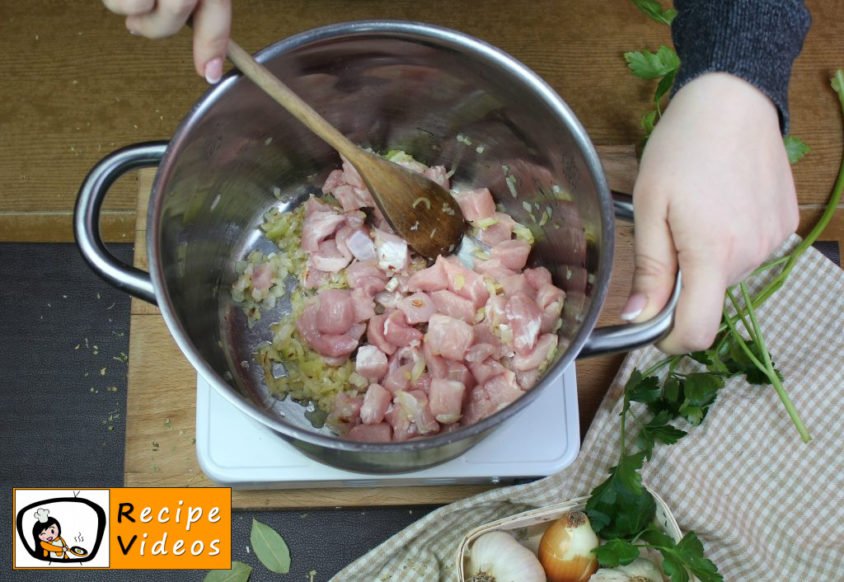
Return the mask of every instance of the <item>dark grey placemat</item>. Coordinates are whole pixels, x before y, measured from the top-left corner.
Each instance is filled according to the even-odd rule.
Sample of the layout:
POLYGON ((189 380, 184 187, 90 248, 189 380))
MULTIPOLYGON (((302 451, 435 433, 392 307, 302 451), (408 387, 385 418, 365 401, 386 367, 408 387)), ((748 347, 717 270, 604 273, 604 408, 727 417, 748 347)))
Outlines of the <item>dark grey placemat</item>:
MULTIPOLYGON (((106 487, 123 485, 123 470, 129 314, 129 298, 92 274, 73 244, 0 244, 0 481, 0 580, 56 580, 67 581, 108 580, 152 582, 202 580, 206 572, 188 571, 39 571, 17 572, 11 570, 11 487, 106 487)), ((323 581, 362 554, 434 508, 427 507, 255 512, 236 512, 233 518, 233 559, 249 562, 254 568, 252 580, 308 580, 309 571, 316 570, 315 581, 323 581), (292 552, 292 571, 282 578, 267 571, 247 549, 252 517, 273 526, 285 538, 292 552)), ((131 263, 131 245, 117 245, 113 250, 123 260, 131 263)))
MULTIPOLYGON (((122 485, 125 397, 128 343, 128 297, 97 279, 82 261, 74 244, 1 244, 0 249, 0 359, 2 403, 0 410, 0 484, 20 486, 78 486, 89 480, 104 486, 122 485)), ((115 250, 122 259, 131 261, 131 247, 122 244, 115 250)))

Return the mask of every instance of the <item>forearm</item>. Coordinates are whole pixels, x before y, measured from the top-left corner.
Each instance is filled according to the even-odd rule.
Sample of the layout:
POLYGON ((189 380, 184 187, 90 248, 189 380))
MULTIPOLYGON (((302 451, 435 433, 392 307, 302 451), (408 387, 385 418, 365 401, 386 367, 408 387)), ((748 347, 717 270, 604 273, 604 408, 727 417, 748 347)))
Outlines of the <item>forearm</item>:
POLYGON ((50 552, 59 553, 63 552, 65 548, 61 545, 51 544, 47 542, 41 542, 41 547, 46 551, 50 552))
POLYGON ((675 0, 678 13, 672 24, 672 35, 676 49, 681 60, 681 66, 674 87, 675 92, 695 78, 709 72, 726 72, 741 78, 755 86, 771 99, 779 111, 781 128, 784 133, 788 130, 789 119, 788 102, 788 85, 793 62, 799 54, 811 22, 811 17, 802 0, 675 0))

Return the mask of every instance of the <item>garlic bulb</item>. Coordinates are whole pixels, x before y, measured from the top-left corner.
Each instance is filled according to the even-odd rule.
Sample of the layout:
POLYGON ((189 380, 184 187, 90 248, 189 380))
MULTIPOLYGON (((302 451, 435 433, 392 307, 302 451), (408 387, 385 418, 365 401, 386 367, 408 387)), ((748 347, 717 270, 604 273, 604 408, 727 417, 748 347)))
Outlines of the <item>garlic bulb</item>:
POLYGON ((509 534, 502 531, 493 531, 482 535, 473 542, 471 549, 466 582, 546 582, 546 577, 542 567, 536 556, 530 550, 523 546, 509 534))
POLYGON ((652 562, 644 558, 638 558, 629 564, 612 568, 604 568, 600 569, 590 578, 590 582, 663 582, 663 577, 658 567, 652 562))
POLYGON ((597 557, 592 551, 599 546, 599 541, 586 514, 580 511, 574 511, 563 516, 551 524, 544 533, 540 542, 538 555, 549 582, 580 582, 588 580, 598 567, 597 557))

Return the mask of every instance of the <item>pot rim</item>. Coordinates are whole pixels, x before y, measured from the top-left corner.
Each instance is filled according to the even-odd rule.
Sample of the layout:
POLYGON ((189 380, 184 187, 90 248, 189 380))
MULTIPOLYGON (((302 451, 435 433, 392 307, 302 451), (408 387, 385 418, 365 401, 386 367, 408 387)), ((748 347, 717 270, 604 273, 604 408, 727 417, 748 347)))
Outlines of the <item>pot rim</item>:
POLYGON ((338 23, 307 30, 274 43, 256 53, 255 58, 260 62, 266 62, 286 53, 317 42, 344 37, 366 36, 428 41, 467 52, 502 69, 528 86, 570 128, 573 139, 583 154, 588 169, 596 184, 602 233, 598 270, 595 277, 591 303, 567 349, 546 373, 544 379, 516 401, 477 423, 443 434, 400 442, 368 443, 347 440, 310 431, 284 422, 277 416, 258 406, 225 381, 205 360, 190 338, 175 311, 166 286, 160 258, 160 219, 163 202, 158 195, 161 184, 165 183, 173 170, 175 155, 198 120, 243 76, 234 69, 200 98, 177 128, 161 161, 153 183, 148 212, 147 244, 150 274, 161 313, 176 343, 195 369, 222 395, 240 410, 288 438, 337 451, 383 454, 432 449, 486 433, 533 402, 540 392, 577 357, 595 326, 607 294, 614 253, 614 217, 610 192, 599 157, 584 128, 570 108, 551 86, 519 60, 486 42, 462 32, 440 26, 419 22, 391 20, 365 20, 338 23))

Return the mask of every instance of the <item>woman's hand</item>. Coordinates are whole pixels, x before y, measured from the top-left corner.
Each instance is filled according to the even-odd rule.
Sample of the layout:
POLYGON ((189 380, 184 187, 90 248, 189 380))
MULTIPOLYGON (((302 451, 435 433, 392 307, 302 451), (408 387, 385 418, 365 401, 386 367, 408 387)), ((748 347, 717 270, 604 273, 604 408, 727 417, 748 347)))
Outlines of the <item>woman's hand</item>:
POLYGON ((715 337, 722 313, 726 287, 737 283, 768 257, 797 227, 799 217, 794 182, 781 135, 778 114, 772 102, 751 84, 725 73, 709 73, 694 80, 677 92, 652 134, 644 151, 634 192, 635 224, 635 269, 632 292, 622 314, 623 319, 639 321, 652 317, 665 305, 671 293, 678 266, 682 272, 683 284, 672 332, 658 346, 667 353, 682 353, 709 348, 715 337))
POLYGON ((195 68, 198 74, 213 84, 218 82, 222 76, 225 55, 230 33, 231 19, 231 0, 103 0, 104 5, 112 12, 126 16, 126 27, 132 33, 155 39, 175 35, 191 18, 193 30, 193 48, 195 68))

